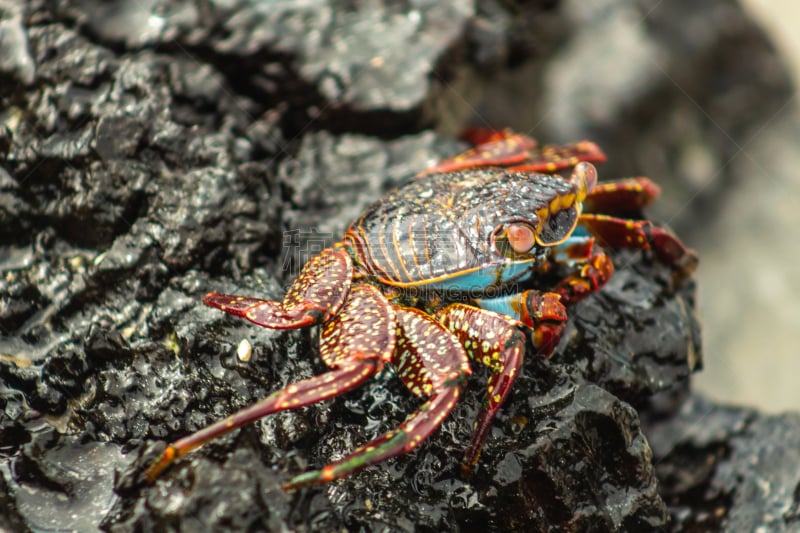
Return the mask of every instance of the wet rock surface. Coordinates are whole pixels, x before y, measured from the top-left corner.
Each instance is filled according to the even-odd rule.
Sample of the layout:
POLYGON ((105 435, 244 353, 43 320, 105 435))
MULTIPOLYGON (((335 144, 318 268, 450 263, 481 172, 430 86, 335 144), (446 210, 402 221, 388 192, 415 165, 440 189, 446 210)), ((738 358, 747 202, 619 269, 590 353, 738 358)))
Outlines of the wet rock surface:
MULTIPOLYGON (((256 328, 201 305, 202 295, 212 290, 276 298, 315 246, 329 244, 372 201, 425 166, 462 148, 453 138, 425 129, 460 124, 475 96, 464 80, 492 84, 492 76, 559 48, 569 19, 556 3, 434 2, 348 4, 332 2, 267 10, 247 2, 109 3, 105 2, 0 2, 0 117, 0 492, 0 527, 15 530, 380 530, 581 530, 687 528, 725 507, 716 524, 737 523, 767 506, 781 506, 784 524, 796 519, 796 491, 785 471, 778 490, 760 499, 728 498, 749 455, 763 448, 778 421, 746 412, 748 434, 730 428, 719 440, 729 452, 682 484, 682 429, 704 406, 693 398, 671 419, 688 392, 688 375, 702 363, 692 284, 675 291, 666 269, 641 252, 614 253, 618 271, 604 291, 575 306, 567 333, 551 361, 530 354, 512 395, 495 422, 474 477, 464 480, 459 463, 483 396, 485 373, 477 369, 465 396, 438 432, 416 451, 332 484, 289 494, 279 488, 294 473, 321 466, 403 421, 419 404, 388 371, 366 387, 331 402, 271 417, 208 445, 175 465, 152 487, 141 483, 142 471, 164 443, 205 426, 289 383, 320 372, 315 330, 279 332, 256 328), (244 338, 254 347, 249 362, 237 358, 235 346, 244 338), (694 487, 711 487, 706 499, 690 499, 694 487), (532 40, 529 23, 549 27, 532 40)), ((734 411, 708 406, 723 422, 736 418, 734 411)), ((797 432, 785 431, 779 446, 795 443, 797 432)))
MULTIPOLYGON (((388 527, 401 530, 524 529, 555 525, 579 530, 596 525, 604 529, 664 526, 668 512, 659 493, 649 445, 639 426, 636 409, 593 382, 612 382, 622 390, 655 392, 680 385, 689 373, 688 350, 686 332, 695 323, 688 302, 675 330, 684 342, 665 342, 651 317, 666 316, 676 300, 691 299, 691 291, 666 298, 666 289, 654 282, 665 269, 640 259, 618 274, 625 282, 577 310, 573 333, 550 362, 531 356, 482 453, 480 468, 470 483, 461 479, 460 464, 484 391, 485 373, 477 369, 465 398, 437 433, 420 450, 330 485, 287 496, 279 487, 293 473, 324 464, 399 423, 420 405, 390 373, 336 401, 270 417, 232 437, 221 439, 177 464, 152 488, 136 483, 159 445, 142 446, 118 486, 121 496, 106 523, 113 530, 160 527, 198 520, 226 529, 247 520, 270 521, 290 527, 326 530, 388 527), (636 293, 637 304, 615 308, 615 318, 645 329, 647 342, 637 342, 628 360, 620 361, 617 351, 598 350, 587 359, 572 363, 568 354, 588 346, 587 340, 608 333, 608 325, 596 318, 614 300, 630 299, 636 293), (671 366, 684 368, 679 378, 648 379, 649 357, 663 361, 665 376, 671 366), (209 493, 245 493, 239 501, 207 501, 209 493), (652 280, 637 289, 629 288, 645 279, 652 280), (142 508, 131 507, 131 500, 141 502, 142 508)), ((313 336, 303 331, 289 334, 257 331, 225 316, 217 316, 204 323, 212 332, 196 333, 205 339, 188 348, 182 385, 169 373, 155 386, 164 392, 161 404, 172 405, 172 418, 148 421, 150 432, 163 431, 172 436, 203 427, 229 410, 252 402, 280 384, 321 372, 313 336), (234 356, 236 343, 244 336, 254 345, 253 359, 244 364, 234 356), (176 433, 158 426, 176 425, 176 433)), ((138 400, 118 390, 120 404, 130 405, 138 400)), ((162 370, 150 367, 145 372, 161 374, 162 370)))
POLYGON ((671 508, 673 529, 678 531, 716 530, 741 531, 795 531, 800 523, 800 417, 797 413, 768 416, 754 410, 716 405, 697 395, 687 400, 672 419, 644 424, 656 458, 656 468, 661 484, 661 492, 671 508))

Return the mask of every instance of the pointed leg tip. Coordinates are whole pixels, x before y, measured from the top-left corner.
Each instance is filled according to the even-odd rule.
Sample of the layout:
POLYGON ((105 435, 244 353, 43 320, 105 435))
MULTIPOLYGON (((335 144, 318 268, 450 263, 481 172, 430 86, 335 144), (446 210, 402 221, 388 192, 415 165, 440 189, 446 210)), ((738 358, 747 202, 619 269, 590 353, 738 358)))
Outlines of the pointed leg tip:
POLYGON ((209 292, 202 299, 204 305, 222 310, 226 310, 230 306, 236 304, 236 296, 228 295, 215 292, 209 292))
POLYGON ((683 285, 699 266, 699 257, 697 253, 690 249, 687 249, 684 255, 677 260, 672 265, 672 284, 677 287, 683 285))
POLYGON ((460 468, 460 477, 463 481, 467 482, 471 482, 473 479, 477 469, 478 457, 473 458, 475 459, 464 458, 466 459, 461 463, 460 468))
POLYGON ((149 485, 153 485, 161 473, 161 469, 154 468, 155 464, 147 469, 144 473, 144 478, 145 482, 149 485))
POLYGON ((219 294, 215 292, 210 292, 203 296, 203 297, 202 301, 205 306, 214 307, 215 307, 214 303, 215 301, 219 296, 219 294))
POLYGON ((288 481, 282 484, 283 490, 287 492, 294 492, 301 489, 328 482, 333 480, 333 478, 327 479, 322 470, 315 470, 300 474, 292 478, 288 481))
POLYGON ((673 270, 678 278, 683 279, 687 278, 695 271, 699 264, 699 255, 693 250, 686 247, 678 238, 662 228, 654 227, 650 229, 651 245, 660 261, 670 266, 673 270))
POLYGON ((157 459, 152 462, 145 471, 143 476, 148 485, 153 485, 161 473, 165 470, 174 462, 177 457, 177 452, 173 446, 168 446, 165 450, 158 455, 157 459))

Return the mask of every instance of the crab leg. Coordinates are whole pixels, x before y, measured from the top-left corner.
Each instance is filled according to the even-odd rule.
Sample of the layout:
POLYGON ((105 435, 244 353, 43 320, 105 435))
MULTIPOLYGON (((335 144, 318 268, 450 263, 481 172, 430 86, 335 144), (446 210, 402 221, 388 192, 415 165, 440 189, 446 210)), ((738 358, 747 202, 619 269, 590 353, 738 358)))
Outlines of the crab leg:
POLYGON ((476 134, 475 139, 486 141, 419 174, 424 175, 436 172, 452 172, 470 168, 483 167, 506 167, 511 170, 523 172, 537 172, 551 174, 564 169, 570 168, 582 161, 601 163, 606 160, 606 156, 594 143, 587 141, 564 145, 547 145, 539 147, 534 139, 522 134, 516 134, 509 131, 500 131, 486 135, 476 134))
POLYGON ((170 444, 161 455, 145 472, 145 477, 149 483, 153 483, 160 473, 181 457, 193 450, 214 439, 268 415, 285 410, 298 408, 327 399, 350 390, 378 372, 380 365, 374 360, 365 360, 291 385, 209 426, 170 444))
POLYGON ((290 385, 210 426, 170 444, 157 460, 145 472, 146 479, 152 483, 160 473, 180 457, 209 441, 251 422, 280 411, 295 409, 331 398, 353 389, 377 373, 389 362, 394 351, 396 322, 394 310, 379 291, 370 285, 356 284, 352 289, 340 313, 324 324, 320 334, 320 355, 331 371, 290 385))
POLYGON ((244 318, 258 325, 274 329, 294 329, 324 322, 337 313, 346 299, 351 283, 353 272, 352 260, 342 247, 333 247, 324 250, 308 261, 288 290, 282 302, 239 296, 210 293, 204 297, 204 304, 244 318))
POLYGON ((598 183, 587 196, 583 203, 584 212, 591 213, 601 213, 613 215, 640 215, 643 209, 652 203, 660 194, 660 187, 646 177, 636 177, 622 180, 598 183))
POLYGON ((602 163, 606 161, 606 156, 595 143, 588 141, 581 141, 576 143, 564 145, 545 145, 536 150, 530 151, 528 157, 520 163, 506 165, 510 170, 520 172, 533 172, 551 174, 574 167, 580 162, 602 163))
POLYGON ((655 200, 660 195, 660 188, 648 178, 638 177, 597 184, 584 201, 583 205, 585 212, 580 218, 579 224, 598 237, 606 245, 614 247, 627 247, 653 250, 659 260, 673 269, 679 278, 685 277, 696 268, 698 261, 696 253, 685 247, 675 236, 645 220, 634 220, 617 217, 640 216, 643 209, 655 200))
POLYGON ((452 410, 461 393, 465 379, 471 372, 464 349, 444 327, 417 309, 397 307, 396 311, 397 321, 397 343, 392 362, 398 376, 415 395, 431 398, 397 428, 358 448, 349 455, 318 470, 305 473, 295 477, 283 486, 287 490, 327 482, 344 477, 362 468, 413 450, 441 425, 444 419, 452 410))
POLYGON ((483 443, 494 418, 505 401, 522 366, 525 352, 526 338, 520 328, 523 324, 531 328, 534 347, 543 357, 549 357, 559 340, 566 321, 566 311, 556 294, 530 290, 521 293, 499 298, 478 300, 479 305, 499 309, 495 311, 459 303, 453 304, 439 311, 436 315, 438 320, 455 334, 464 346, 469 358, 491 368, 492 374, 487 384, 487 395, 483 406, 476 419, 471 442, 465 453, 464 470, 471 471, 477 463, 483 443))
POLYGON ((579 219, 579 225, 583 227, 598 238, 603 244, 612 247, 618 247, 637 248, 645 250, 652 249, 659 261, 671 267, 680 278, 687 276, 695 269, 698 263, 698 259, 695 252, 687 248, 673 235, 661 228, 654 226, 649 220, 632 220, 597 214, 582 214, 579 219))
POLYGON ((524 335, 519 329, 520 322, 501 314, 462 304, 453 304, 438 312, 437 317, 441 323, 456 335, 461 343, 465 346, 468 357, 490 368, 492 373, 487 385, 487 396, 473 426, 473 436, 465 454, 464 469, 470 471, 477 463, 482 446, 495 415, 504 402, 523 363, 526 339, 524 335))

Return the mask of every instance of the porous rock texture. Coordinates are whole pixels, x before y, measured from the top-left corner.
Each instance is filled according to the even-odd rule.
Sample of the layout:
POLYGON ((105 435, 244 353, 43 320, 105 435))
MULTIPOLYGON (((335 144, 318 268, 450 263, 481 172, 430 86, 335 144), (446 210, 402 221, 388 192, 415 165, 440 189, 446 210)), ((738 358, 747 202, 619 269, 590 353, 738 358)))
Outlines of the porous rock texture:
MULTIPOLYGON (((390 373, 334 401, 274 416, 206 446, 167 470, 153 486, 142 483, 142 471, 164 443, 200 428, 288 383, 320 372, 315 329, 287 332, 262 330, 201 305, 202 294, 212 290, 278 298, 308 254, 337 236, 371 202, 427 165, 462 149, 451 133, 503 104, 532 109, 547 103, 590 51, 612 35, 614 17, 641 16, 639 32, 680 75, 750 76, 751 64, 709 60, 741 39, 772 61, 768 45, 732 2, 716 2, 708 13, 686 1, 649 9, 647 2, 610 1, 591 19, 572 2, 415 1, 195 2, 0 1, 0 332, 0 529, 16 530, 400 531, 686 529, 705 524, 735 528, 779 506, 784 512, 767 524, 787 526, 797 520, 797 455, 786 455, 789 465, 764 470, 781 488, 759 499, 739 493, 762 485, 748 458, 771 449, 776 425, 787 428, 774 446, 797 449, 798 424, 707 404, 689 394, 688 375, 702 364, 692 282, 675 291, 667 269, 642 252, 615 252, 617 272, 605 290, 575 306, 563 342, 548 362, 530 354, 514 391, 495 422, 473 478, 464 479, 459 464, 483 395, 484 373, 477 369, 464 398, 439 431, 416 451, 324 486, 286 494, 279 485, 302 470, 321 466, 398 424, 419 404, 390 373), (663 35, 676 29, 676 16, 703 26, 705 34, 689 51, 671 47, 663 35), (694 420, 719 429, 691 439, 681 429, 694 420), (703 23, 721 12, 738 22, 731 29, 703 23), (244 338, 254 347, 250 360, 238 359, 235 346, 244 338)), ((648 108, 658 82, 631 85, 625 98, 610 99, 604 116, 586 115, 587 126, 562 120, 537 136, 594 132, 612 156, 634 151, 624 145, 634 117, 648 139, 678 144, 677 126, 665 128, 661 117, 697 118, 672 104, 648 108), (658 115, 645 122, 643 107, 658 115)), ((779 72, 770 72, 757 105, 766 107, 789 86, 779 72)), ((666 165, 652 174, 668 182, 675 169, 666 165)), ((737 115, 742 131, 755 126, 747 115, 737 115)), ((620 168, 609 164, 603 175, 616 176, 620 168)), ((716 88, 701 86, 709 100, 716 88)), ((716 154, 713 139, 702 148, 716 154)))

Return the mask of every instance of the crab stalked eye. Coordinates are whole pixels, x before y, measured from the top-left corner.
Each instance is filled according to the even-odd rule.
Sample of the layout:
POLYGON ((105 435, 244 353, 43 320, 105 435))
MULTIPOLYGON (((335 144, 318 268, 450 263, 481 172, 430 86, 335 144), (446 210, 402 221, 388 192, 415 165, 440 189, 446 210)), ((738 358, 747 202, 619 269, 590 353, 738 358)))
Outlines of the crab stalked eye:
POLYGON ((522 223, 511 223, 506 228, 506 238, 509 245, 515 252, 520 253, 528 252, 535 245, 535 234, 533 228, 526 224, 522 223))
POLYGON ((494 230, 492 236, 492 241, 497 251, 502 255, 509 258, 516 259, 529 256, 536 245, 537 239, 536 229, 529 221, 514 221, 499 225, 494 230))
POLYGON ((598 177, 596 168, 591 163, 585 162, 579 162, 574 168, 570 178, 570 182, 575 185, 578 197, 578 201, 583 201, 586 197, 596 186, 598 177))

